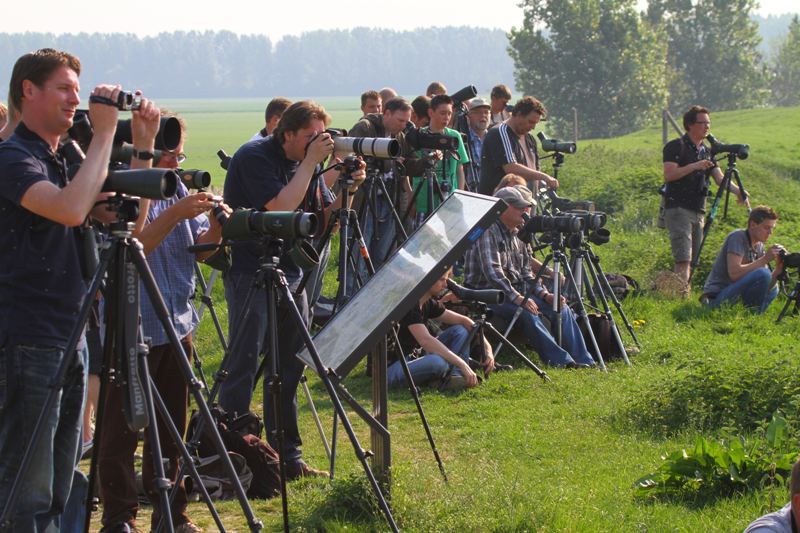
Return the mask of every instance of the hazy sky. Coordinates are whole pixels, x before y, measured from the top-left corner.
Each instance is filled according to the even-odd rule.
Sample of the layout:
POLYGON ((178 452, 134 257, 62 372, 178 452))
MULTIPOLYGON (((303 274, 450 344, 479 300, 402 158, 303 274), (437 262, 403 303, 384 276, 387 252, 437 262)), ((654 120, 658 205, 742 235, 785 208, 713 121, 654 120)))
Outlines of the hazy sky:
MULTIPOLYGON (((169 0, 140 0, 116 2, 108 0, 76 0, 72 2, 41 0, 29 3, 23 2, 8 2, 3 12, 4 20, 16 22, 5 26, 5 32, 41 32, 64 33, 93 32, 125 32, 143 36, 178 30, 229 30, 239 34, 266 34, 274 43, 287 34, 295 35, 316 29, 346 29, 361 26, 408 30, 423 26, 463 25, 504 29, 522 25, 522 10, 517 6, 518 0, 492 0, 476 8, 474 3, 459 1, 404 0, 397 2, 338 0, 281 0, 277 1, 253 0, 198 0, 192 2, 169 0)), ((761 0, 760 15, 800 12, 800 2, 783 0, 761 0)), ((647 3, 639 0, 640 6, 647 3)))

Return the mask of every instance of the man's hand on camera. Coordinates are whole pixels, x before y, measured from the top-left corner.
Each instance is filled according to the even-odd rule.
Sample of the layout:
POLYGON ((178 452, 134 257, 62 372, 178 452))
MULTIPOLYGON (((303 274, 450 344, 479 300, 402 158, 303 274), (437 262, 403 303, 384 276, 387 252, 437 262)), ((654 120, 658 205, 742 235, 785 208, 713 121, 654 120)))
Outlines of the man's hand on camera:
POLYGON ((306 151, 306 158, 316 164, 322 163, 324 161, 334 152, 334 142, 330 134, 324 132, 317 135, 309 144, 306 151))
POLYGON ((779 244, 775 244, 766 250, 765 255, 768 263, 777 258, 782 261, 780 257, 781 252, 784 251, 785 253, 785 248, 779 244))
MULTIPOLYGON (((119 111, 115 106, 90 101, 89 106, 89 116, 94 132, 94 136, 111 135, 115 134, 118 119, 119 111)), ((120 85, 97 85, 90 95, 104 97, 115 102, 121 89, 120 85)))
POLYGON ((216 196, 209 192, 197 192, 181 199, 177 202, 174 205, 180 219, 191 219, 213 208, 216 196))
POLYGON ((356 192, 360 186, 364 181, 366 177, 366 163, 359 158, 359 169, 351 173, 350 177, 352 178, 353 182, 349 189, 349 192, 352 193, 356 192))
POLYGON ((559 181, 555 178, 546 174, 544 175, 544 180, 548 188, 557 189, 559 186, 559 181))
POLYGON ((714 161, 710 159, 701 159, 691 164, 694 170, 704 170, 702 171, 708 170, 714 167, 715 165, 714 161))
MULTIPOLYGON (((213 196, 212 201, 212 209, 214 203, 229 217, 233 212, 232 208, 223 202, 223 198, 220 196, 213 196)), ((210 225, 212 229, 221 229, 221 225, 219 221, 213 212, 208 217, 210 221, 210 225)))
MULTIPOLYGON (((140 109, 132 111, 131 129, 133 146, 138 150, 144 150, 151 151, 154 147, 154 142, 160 126, 160 109, 150 100, 142 97, 140 109)), ((140 95, 141 91, 136 91, 135 95, 140 95)))

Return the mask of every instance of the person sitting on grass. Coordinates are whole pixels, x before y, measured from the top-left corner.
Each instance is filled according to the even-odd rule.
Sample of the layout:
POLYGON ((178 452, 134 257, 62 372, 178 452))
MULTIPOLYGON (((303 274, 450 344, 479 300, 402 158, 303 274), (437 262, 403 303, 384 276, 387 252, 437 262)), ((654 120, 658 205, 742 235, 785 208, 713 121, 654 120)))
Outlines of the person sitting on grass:
POLYGON ((764 245, 774 230, 779 216, 769 206, 761 205, 752 210, 749 216, 747 229, 734 230, 726 238, 720 251, 717 255, 710 274, 705 284, 702 300, 714 309, 725 303, 734 303, 740 300, 747 307, 762 314, 778 294, 776 285, 779 275, 783 272, 784 266, 781 252, 785 249, 780 245, 776 244, 765 250, 764 245), (771 272, 768 266, 773 260, 777 261, 775 269, 771 272))
MULTIPOLYGON (((428 290, 400 321, 399 337, 401 350, 408 361, 408 367, 415 385, 441 381, 453 370, 447 383, 448 388, 475 387, 478 383, 478 378, 469 365, 469 347, 465 342, 474 323, 470 318, 445 308, 443 304, 437 297, 447 286, 447 280, 452 270, 448 269, 428 290), (437 336, 432 335, 427 323, 430 318, 450 326, 437 336), (424 354, 416 358, 409 357, 415 348, 421 348, 424 354)), ((396 388, 406 385, 405 375, 397 354, 390 354, 387 371, 388 384, 390 388, 396 388)), ((486 356, 481 363, 485 371, 490 372, 494 367, 494 362, 491 352, 491 347, 485 342, 486 356)))
POLYGON ((800 531, 800 460, 793 465, 790 481, 790 501, 783 508, 776 512, 770 513, 759 518, 752 522, 743 533, 792 533, 800 531))

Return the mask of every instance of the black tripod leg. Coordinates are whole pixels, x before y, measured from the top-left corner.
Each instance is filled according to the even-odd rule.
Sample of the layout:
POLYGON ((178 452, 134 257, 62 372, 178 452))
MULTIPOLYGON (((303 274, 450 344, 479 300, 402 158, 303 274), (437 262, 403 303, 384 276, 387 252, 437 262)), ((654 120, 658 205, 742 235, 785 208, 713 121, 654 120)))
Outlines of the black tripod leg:
POLYGON ((701 254, 708 235, 716 217, 722 198, 723 193, 728 187, 730 183, 730 168, 727 168, 718 189, 704 225, 702 237, 696 256, 692 258, 691 266, 689 276, 690 281, 699 263, 701 254))
POLYGON ((776 324, 780 322, 784 318, 788 312, 791 305, 794 304, 794 308, 793 313, 797 313, 800 306, 800 282, 798 282, 793 289, 788 297, 786 302, 783 307, 776 320, 776 324))
POLYGON ((548 382, 551 381, 549 377, 545 371, 541 369, 527 357, 508 339, 503 335, 489 322, 485 322, 483 326, 490 332, 504 345, 508 346, 523 362, 543 379, 548 382))
MULTIPOLYGON (((165 475, 163 459, 157 424, 153 396, 153 385, 150 376, 146 357, 148 352, 147 345, 140 344, 138 354, 139 373, 144 382, 143 390, 145 397, 145 403, 150 423, 146 429, 149 437, 152 458, 154 469, 153 488, 158 494, 160 502, 163 522, 168 533, 174 533, 174 527, 170 505, 169 491, 171 484, 165 475)), ((145 487, 146 492, 149 487, 145 487)))
POLYGON ((326 369, 323 365, 312 339, 305 327, 301 314, 284 279, 281 279, 279 287, 286 302, 296 326, 303 336, 304 342, 314 363, 315 368, 325 386, 333 405, 352 444, 355 453, 363 468, 380 506, 393 532, 399 532, 399 530, 376 479, 367 461, 367 456, 358 439, 339 399, 326 369))
MULTIPOLYGON (((576 303, 580 312, 579 316, 586 326, 588 334, 598 360, 600 366, 603 371, 607 371, 607 369, 602 354, 600 350, 595 336, 582 298, 580 296, 576 301, 576 303)), ((574 285, 574 277, 571 269, 568 263, 565 263, 565 269, 568 281, 570 280, 574 285)))
MULTIPOLYGON (((191 477, 197 489, 201 494, 201 499, 207 504, 208 509, 220 532, 226 531, 217 511, 212 502, 211 498, 203 484, 192 457, 183 442, 182 437, 170 416, 167 408, 151 377, 150 376, 151 387, 156 408, 160 416, 160 419, 168 431, 172 440, 178 448, 183 460, 183 463, 188 470, 191 477)), ((170 510, 177 491, 173 490, 170 493, 170 506, 166 509, 170 510)), ((164 513, 162 512, 160 521, 155 530, 160 531, 164 522, 164 513)), ((182 476, 179 475, 176 482, 175 487, 179 486, 182 476)))
POLYGON ((145 258, 141 244, 134 240, 132 244, 130 256, 136 266, 154 309, 172 346, 185 382, 193 396, 202 420, 205 420, 205 432, 211 439, 217 452, 220 456, 223 466, 234 489, 251 531, 260 531, 264 526, 255 516, 219 433, 214 422, 213 418, 200 390, 202 386, 194 375, 183 347, 170 320, 166 305, 159 291, 145 258))
POLYGON ((598 275, 600 281, 607 294, 611 299, 615 307, 622 318, 624 323, 632 338, 638 347, 641 348, 641 345, 636 334, 623 309, 621 303, 614 292, 600 264, 600 258, 589 249, 590 258, 592 263, 596 268, 598 275))
POLYGON ((604 289, 600 282, 599 277, 594 267, 591 257, 587 257, 587 261, 585 261, 586 267, 593 281, 593 286, 597 288, 599 293, 600 299, 603 306, 605 316, 607 317, 610 323, 612 332, 614 336, 615 340, 624 360, 628 366, 631 366, 625 347, 620 335, 619 329, 614 319, 604 291, 604 289))
POLYGON ((444 465, 437 448, 419 397, 419 393, 415 384, 406 360, 405 356, 400 348, 400 344, 396 329, 392 327, 392 334, 399 351, 398 358, 404 373, 408 385, 409 391, 414 401, 433 454, 445 482, 447 483, 448 481, 444 465))

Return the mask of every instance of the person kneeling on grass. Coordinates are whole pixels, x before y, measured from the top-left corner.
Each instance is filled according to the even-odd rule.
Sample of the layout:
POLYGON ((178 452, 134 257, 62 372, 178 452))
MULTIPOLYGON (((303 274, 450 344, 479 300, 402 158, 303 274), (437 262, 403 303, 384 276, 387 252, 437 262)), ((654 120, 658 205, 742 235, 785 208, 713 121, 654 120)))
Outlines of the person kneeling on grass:
POLYGON ((779 216, 770 207, 762 205, 752 210, 749 216, 747 229, 735 230, 727 236, 720 251, 717 255, 711 271, 704 287, 704 294, 700 300, 714 308, 726 303, 734 303, 741 300, 744 305, 756 312, 763 313, 777 295, 778 291, 776 285, 779 275, 783 272, 784 266, 781 252, 785 249, 780 245, 776 244, 765 250, 764 245, 774 230, 779 216), (771 273, 768 265, 773 259, 777 262, 775 268, 771 273))
MULTIPOLYGON (((473 387, 478 384, 478 378, 469 365, 469 346, 465 342, 474 323, 469 317, 446 309, 437 296, 446 288, 450 270, 448 269, 418 301, 400 322, 399 340, 415 385, 444 380, 453 368, 446 386, 450 388, 473 387), (427 322, 430 318, 450 326, 436 337, 431 334, 427 322), (408 357, 415 347, 421 347, 424 355, 416 358, 408 357)), ((390 355, 387 371, 389 388, 396 388, 406 385, 405 375, 397 355, 390 355)), ((486 356, 481 363, 486 373, 494 369, 494 360, 491 354, 491 348, 485 340, 486 356)))

